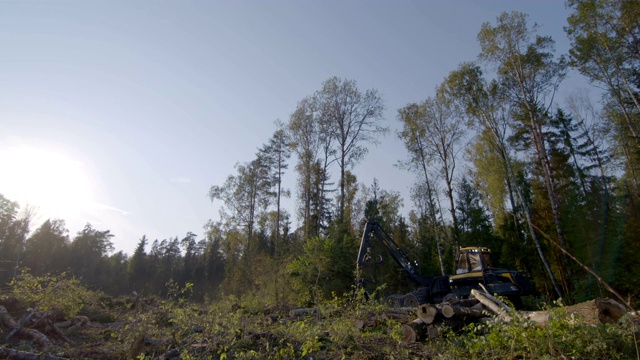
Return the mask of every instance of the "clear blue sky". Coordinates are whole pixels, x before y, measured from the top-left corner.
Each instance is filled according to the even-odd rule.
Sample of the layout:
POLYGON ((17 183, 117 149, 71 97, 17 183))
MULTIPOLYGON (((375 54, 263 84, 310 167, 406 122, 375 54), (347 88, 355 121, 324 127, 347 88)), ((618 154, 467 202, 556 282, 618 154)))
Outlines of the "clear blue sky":
MULTIPOLYGON (((563 29, 568 14, 563 1, 318 1, 0 1, 0 192, 12 200, 39 207, 34 227, 49 217, 65 219, 72 237, 88 222, 100 230, 111 230, 116 249, 130 253, 143 234, 152 240, 181 236, 192 230, 201 238, 206 220, 219 218, 217 207, 205 196, 212 185, 221 185, 236 164, 252 160, 258 147, 267 141, 274 129, 274 119, 288 120, 298 101, 320 88, 322 82, 332 76, 356 80, 361 89, 377 88, 386 100, 386 123, 396 130, 396 109, 432 95, 434 87, 461 62, 475 60, 480 49, 475 38, 483 22, 494 21, 501 11, 518 10, 530 14, 530 21, 541 25, 539 33, 555 37, 558 52, 567 52, 568 44, 563 29)), ((354 169, 359 181, 369 185, 377 177, 383 189, 407 193, 414 177, 393 166, 407 155, 401 143, 392 132, 354 169)), ((287 175, 289 184, 294 184, 293 165, 287 175)), ((404 211, 412 206, 407 196, 404 211)))

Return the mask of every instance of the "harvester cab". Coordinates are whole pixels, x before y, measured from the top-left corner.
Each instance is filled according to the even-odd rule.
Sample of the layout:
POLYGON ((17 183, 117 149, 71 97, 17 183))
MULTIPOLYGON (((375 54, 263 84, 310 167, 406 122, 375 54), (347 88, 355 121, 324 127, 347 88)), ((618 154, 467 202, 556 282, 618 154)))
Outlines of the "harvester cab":
POLYGON ((521 296, 531 294, 534 289, 532 284, 528 277, 520 272, 513 270, 494 268, 491 258, 491 250, 485 247, 461 247, 458 252, 455 263, 456 264, 455 273, 449 277, 449 283, 452 295, 459 298, 465 298, 469 296, 471 289, 480 287, 478 284, 483 284, 490 293, 508 297, 518 308, 521 303, 521 296))
POLYGON ((486 268, 492 268, 491 253, 490 249, 483 247, 461 247, 458 252, 455 263, 456 265, 455 274, 462 274, 475 271, 481 271, 486 268))

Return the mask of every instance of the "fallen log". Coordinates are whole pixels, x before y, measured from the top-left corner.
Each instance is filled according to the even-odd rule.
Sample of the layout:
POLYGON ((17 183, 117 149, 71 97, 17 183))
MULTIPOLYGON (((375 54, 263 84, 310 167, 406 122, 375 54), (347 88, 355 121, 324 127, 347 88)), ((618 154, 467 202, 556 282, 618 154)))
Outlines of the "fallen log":
POLYGON ((477 299, 473 298, 470 298, 466 299, 458 299, 453 301, 447 302, 442 303, 444 304, 448 304, 453 306, 466 307, 471 307, 478 304, 479 302, 477 299))
POLYGON ((37 307, 34 309, 30 309, 23 315, 18 323, 14 326, 12 328, 3 338, 3 342, 7 343, 11 337, 17 333, 31 318, 36 312, 37 311, 37 307))
POLYGON ((520 311, 518 312, 523 319, 531 321, 535 323, 540 326, 545 326, 549 321, 551 317, 549 312, 547 311, 520 311))
POLYGON ((415 320, 402 326, 403 338, 400 342, 405 345, 411 343, 424 340, 428 333, 428 325, 423 322, 419 319, 415 319, 415 320))
POLYGON ((0 358, 4 359, 19 360, 65 360, 65 358, 57 357, 52 355, 42 354, 38 354, 10 349, 4 347, 0 347, 0 358))
POLYGON ((73 346, 77 345, 64 334, 62 332, 52 321, 47 321, 44 331, 46 333, 53 337, 57 338, 66 343, 73 346))
POLYGON ((425 324, 429 324, 433 323, 438 313, 438 312, 437 308, 429 304, 423 304, 418 307, 418 309, 417 314, 419 319, 425 324))
POLYGON ((11 332, 14 328, 19 328, 17 331, 13 332, 12 336, 19 336, 24 337, 30 339, 35 342, 42 347, 48 347, 52 345, 51 341, 43 334, 36 330, 27 328, 19 327, 17 322, 13 319, 4 306, 0 306, 0 325, 11 332))
POLYGON ((451 318, 455 316, 466 318, 480 318, 485 317, 490 315, 486 310, 473 308, 474 307, 467 307, 445 304, 441 304, 441 311, 442 315, 446 318, 451 318))
POLYGON ((619 319, 627 313, 626 308, 621 304, 611 299, 604 299, 598 298, 593 300, 565 307, 567 314, 572 314, 579 315, 583 321, 589 324, 610 324, 617 323, 619 319))
POLYGON ((471 295, 475 297, 483 305, 496 314, 500 318, 505 321, 511 321, 512 319, 505 308, 502 307, 488 297, 486 293, 475 289, 471 289, 471 295))
POLYGON ((505 303, 499 299, 495 297, 485 288, 483 284, 479 284, 479 285, 484 291, 483 295, 487 297, 487 298, 495 303, 501 308, 505 310, 507 312, 511 312, 511 308, 505 303))

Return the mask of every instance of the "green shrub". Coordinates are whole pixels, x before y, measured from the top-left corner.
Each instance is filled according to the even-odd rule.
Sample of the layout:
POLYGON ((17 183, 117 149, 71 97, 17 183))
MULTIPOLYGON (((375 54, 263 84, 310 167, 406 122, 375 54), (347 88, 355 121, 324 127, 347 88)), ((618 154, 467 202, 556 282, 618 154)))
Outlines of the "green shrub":
POLYGON ((13 297, 22 303, 29 307, 37 307, 41 311, 46 311, 50 310, 58 312, 62 314, 64 318, 70 318, 76 316, 83 306, 95 303, 102 293, 89 290, 77 279, 64 273, 57 275, 48 274, 43 276, 36 277, 24 271, 21 275, 13 279, 10 284, 11 290, 8 294, 2 295, 2 299, 13 297))
POLYGON ((542 359, 553 359, 557 358, 572 359, 624 359, 636 356, 634 344, 634 335, 637 331, 631 322, 615 325, 610 324, 602 325, 591 325, 583 323, 573 315, 567 315, 564 307, 551 310, 551 319, 546 326, 539 326, 523 320, 519 321, 515 320, 509 323, 495 322, 468 325, 462 333, 448 336, 450 353, 452 357, 462 356, 473 359, 521 358, 542 359))

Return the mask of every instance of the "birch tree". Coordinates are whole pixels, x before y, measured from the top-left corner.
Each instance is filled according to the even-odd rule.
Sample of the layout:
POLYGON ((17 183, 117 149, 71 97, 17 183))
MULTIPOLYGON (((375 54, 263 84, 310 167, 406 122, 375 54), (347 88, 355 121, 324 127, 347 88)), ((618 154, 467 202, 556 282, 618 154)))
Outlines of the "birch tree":
POLYGON ((326 223, 328 212, 328 200, 326 193, 329 182, 329 170, 335 151, 332 146, 332 140, 328 133, 327 124, 320 119, 320 114, 317 108, 318 103, 313 95, 305 98, 299 102, 289 121, 288 128, 291 138, 291 146, 298 159, 295 169, 298 174, 297 188, 298 206, 298 217, 302 219, 303 234, 305 239, 315 236, 319 236, 321 229, 326 227, 326 223))
POLYGON ((386 133, 389 129, 381 125, 384 107, 383 100, 378 91, 374 89, 370 89, 363 92, 359 90, 355 81, 332 77, 324 82, 321 89, 315 95, 322 123, 326 124, 329 136, 336 145, 335 159, 340 169, 339 189, 338 218, 343 222, 346 202, 346 183, 347 171, 354 167, 368 152, 367 144, 378 144, 377 136, 386 133))
MULTIPOLYGON (((549 155, 546 147, 544 130, 557 88, 565 75, 566 63, 562 57, 554 60, 553 53, 554 42, 550 37, 538 36, 536 23, 530 28, 527 23, 527 15, 519 12, 504 13, 498 17, 495 26, 484 22, 478 35, 481 48, 480 59, 497 69, 498 78, 511 105, 511 117, 519 120, 529 133, 532 141, 533 150, 543 171, 543 179, 549 199, 558 241, 562 247, 566 248, 567 244, 562 226, 560 207, 560 200, 556 192, 556 187, 549 155)), ((565 260, 563 266, 564 270, 570 273, 565 255, 565 260)), ((568 280, 565 276, 565 288, 569 290, 568 280)))
POLYGON ((398 121, 400 121, 403 127, 398 136, 404 143, 410 157, 407 163, 408 166, 419 175, 421 184, 420 188, 424 188, 426 203, 427 214, 433 227, 441 273, 445 275, 445 266, 442 252, 443 248, 443 241, 438 224, 438 209, 435 198, 435 188, 428 169, 431 162, 433 154, 429 152, 427 135, 425 125, 426 110, 423 104, 417 104, 413 103, 408 105, 403 108, 398 110, 398 121))
MULTIPOLYGON (((500 161, 501 171, 505 175, 504 182, 508 190, 509 200, 514 218, 514 224, 518 224, 518 209, 522 210, 528 226, 530 236, 533 240, 542 263, 557 294, 561 297, 562 293, 558 285, 538 239, 533 225, 528 202, 518 184, 515 167, 508 140, 510 119, 509 114, 509 107, 504 97, 503 88, 496 80, 488 84, 483 77, 481 69, 476 65, 469 63, 464 63, 447 77, 444 88, 451 96, 459 101, 474 124, 479 126, 481 133, 480 138, 495 154, 500 161)), ((501 203, 499 185, 496 190, 490 193, 498 195, 490 203, 501 203)), ((488 175, 495 176, 497 172, 489 171, 488 175)))

